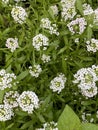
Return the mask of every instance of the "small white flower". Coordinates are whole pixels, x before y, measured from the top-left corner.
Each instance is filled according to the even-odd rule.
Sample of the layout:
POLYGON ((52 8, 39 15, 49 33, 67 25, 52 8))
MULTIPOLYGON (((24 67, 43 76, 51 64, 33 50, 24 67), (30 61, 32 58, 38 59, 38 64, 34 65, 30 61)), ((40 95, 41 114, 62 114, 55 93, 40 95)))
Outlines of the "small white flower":
POLYGON ((6 71, 4 70, 0 70, 0 90, 3 90, 7 88, 11 88, 13 86, 17 86, 15 85, 19 82, 16 82, 16 77, 14 73, 9 74, 11 73, 6 73, 6 71))
POLYGON ((19 93, 16 91, 8 91, 10 92, 6 92, 6 94, 4 96, 4 101, 3 99, 4 104, 10 108, 13 108, 18 107, 18 103, 17 100, 19 96, 19 93))
POLYGON ((76 18, 76 19, 67 24, 67 25, 69 29, 72 33, 73 34, 77 34, 75 33, 82 34, 86 28, 87 23, 85 19, 86 18, 76 18))
POLYGON ((50 8, 52 11, 54 15, 58 15, 58 9, 57 5, 53 5, 55 6, 50 6, 50 8))
POLYGON ((73 19, 76 14, 77 14, 75 10, 75 7, 70 7, 72 8, 63 8, 61 14, 62 17, 66 22, 69 18, 70 20, 73 19))
POLYGON ((83 95, 90 98, 95 96, 96 94, 97 96, 97 87, 95 86, 96 87, 92 87, 89 89, 85 89, 87 90, 82 89, 81 91, 83 95))
POLYGON ((12 50, 10 51, 13 52, 17 49, 16 48, 20 47, 19 46, 18 43, 18 39, 16 38, 8 38, 6 42, 6 47, 7 47, 12 50))
POLYGON ((96 39, 92 38, 91 41, 88 41, 86 42, 87 46, 86 44, 87 48, 87 52, 88 51, 91 52, 89 51, 96 52, 98 51, 98 39, 96 39))
POLYGON ((92 84, 85 83, 81 83, 77 86, 82 90, 86 90, 96 87, 96 86, 95 82, 90 83, 92 84))
POLYGON ((89 4, 85 3, 83 5, 83 11, 84 15, 90 15, 94 12, 92 8, 89 4))
POLYGON ((96 116, 98 119, 98 109, 96 112, 96 116))
POLYGON ((93 123, 94 122, 94 118, 91 118, 90 121, 90 123, 93 123))
POLYGON ((0 107, 0 121, 4 121, 11 120, 12 116, 14 116, 14 114, 12 110, 12 108, 11 110, 8 106, 4 105, 1 104, 0 107))
POLYGON ((96 76, 98 82, 98 65, 92 65, 92 69, 94 72, 96 76))
POLYGON ((45 63, 49 62, 50 60, 50 56, 43 54, 41 60, 45 63))
POLYGON ((76 38, 75 41, 75 43, 79 43, 79 38, 76 38))
POLYGON ((43 128, 39 128, 35 130, 49 130, 47 129, 52 130, 58 130, 57 125, 57 123, 53 121, 49 122, 50 123, 47 122, 43 124, 43 128))
POLYGON ((49 18, 43 18, 41 19, 41 23, 40 27, 47 29, 49 29, 51 26, 51 20, 50 22, 49 18))
POLYGON ((11 13, 11 14, 15 21, 16 22, 20 24, 22 24, 26 21, 27 15, 26 11, 24 11, 26 10, 19 6, 15 6, 17 7, 13 7, 11 13))
POLYGON ((69 8, 73 6, 75 6, 76 0, 61 0, 61 4, 63 7, 64 9, 64 7, 69 8))
POLYGON ((94 9, 94 18, 93 23, 96 25, 98 25, 98 7, 95 11, 94 9))
POLYGON ((42 18, 41 21, 40 27, 48 30, 50 34, 56 34, 58 37, 59 33, 57 30, 58 30, 58 29, 56 24, 52 24, 50 20, 48 19, 50 18, 42 18))
POLYGON ((61 13, 62 19, 64 19, 66 21, 69 19, 70 20, 74 18, 74 17, 77 13, 75 8, 75 4, 76 0, 61 0, 61 5, 62 9, 61 13))
POLYGON ((98 80, 97 79, 96 75, 92 69, 93 68, 88 67, 90 68, 82 68, 79 70, 77 72, 74 76, 75 80, 72 82, 77 83, 78 83, 85 84, 83 83, 90 85, 94 82, 98 80))
POLYGON ((10 1, 8 0, 2 0, 3 3, 6 4, 10 1))
POLYGON ((32 77, 37 77, 35 78, 39 77, 39 75, 42 71, 41 66, 39 64, 37 65, 32 66, 34 67, 30 66, 29 67, 29 73, 30 73, 32 77))
POLYGON ((29 113, 30 114, 31 112, 32 114, 35 108, 36 110, 39 106, 39 100, 37 96, 34 92, 30 91, 25 91, 19 96, 18 101, 19 105, 23 111, 25 111, 29 113))
POLYGON ((63 90, 61 89, 64 89, 66 80, 66 76, 65 78, 64 74, 59 74, 59 76, 55 77, 52 81, 51 79, 50 85, 50 89, 54 90, 53 91, 53 92, 57 92, 59 93, 63 90))
POLYGON ((97 66, 93 65, 90 69, 90 67, 86 68, 82 68, 79 70, 77 72, 74 76, 75 80, 74 79, 73 83, 78 83, 78 87, 80 88, 83 95, 88 98, 95 96, 97 93, 96 81, 98 81, 98 74, 97 70, 98 72, 97 68, 98 70, 97 66))
POLYGON ((40 51, 42 47, 43 50, 43 48, 48 46, 49 44, 49 40, 46 36, 42 34, 40 34, 36 35, 34 38, 33 36, 32 43, 32 44, 37 51, 40 51))

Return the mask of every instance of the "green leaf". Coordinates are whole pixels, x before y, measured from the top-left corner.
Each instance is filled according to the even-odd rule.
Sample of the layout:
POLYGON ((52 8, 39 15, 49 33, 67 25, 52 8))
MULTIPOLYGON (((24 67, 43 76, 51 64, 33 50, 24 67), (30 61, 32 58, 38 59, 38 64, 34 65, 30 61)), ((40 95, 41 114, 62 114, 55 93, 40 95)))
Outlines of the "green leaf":
POLYGON ((81 123, 78 117, 71 108, 67 105, 66 106, 64 110, 59 118, 58 123, 58 129, 61 130, 82 130, 81 127, 81 123))
POLYGON ((98 130, 98 125, 96 125, 89 123, 82 123, 82 130, 98 130))
POLYGON ((57 54, 58 55, 62 53, 66 50, 66 47, 62 47, 64 48, 61 48, 57 54))
POLYGON ((82 4, 82 0, 76 0, 76 6, 77 10, 81 13, 82 16, 83 14, 83 9, 82 4))
POLYGON ((13 127, 14 123, 12 123, 6 127, 6 130, 7 130, 13 127))
POLYGON ((89 26, 87 29, 87 39, 90 40, 91 40, 92 36, 92 28, 89 26))
POLYGON ((0 92, 0 102, 1 104, 3 99, 4 93, 4 91, 2 89, 0 92))
POLYGON ((26 129, 33 124, 32 121, 33 120, 29 121, 22 125, 23 126, 19 129, 25 130, 23 129, 26 129))
POLYGON ((24 71, 19 75, 17 76, 17 80, 19 80, 19 81, 23 79, 28 75, 28 71, 26 71, 28 70, 24 71))

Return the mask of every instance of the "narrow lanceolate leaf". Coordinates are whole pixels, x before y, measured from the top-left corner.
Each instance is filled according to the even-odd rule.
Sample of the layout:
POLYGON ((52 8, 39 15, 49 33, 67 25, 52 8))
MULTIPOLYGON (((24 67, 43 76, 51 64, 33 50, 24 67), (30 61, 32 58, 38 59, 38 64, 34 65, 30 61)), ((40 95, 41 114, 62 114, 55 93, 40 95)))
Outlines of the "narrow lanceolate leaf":
POLYGON ((61 130, 82 130, 81 127, 81 123, 78 117, 71 108, 67 105, 66 106, 64 110, 59 118, 58 123, 58 129, 61 130))
POLYGON ((0 103, 2 103, 3 98, 4 94, 4 90, 0 90, 0 103))
POLYGON ((82 126, 82 130, 98 130, 98 125, 96 125, 89 123, 83 123, 82 126))
POLYGON ((76 0, 76 7, 79 12, 83 15, 83 9, 82 4, 82 0, 76 0))
POLYGON ((29 73, 27 70, 25 71, 24 71, 19 75, 17 76, 17 80, 19 80, 19 81, 25 78, 29 73))
POLYGON ((91 40, 92 36, 92 28, 89 26, 87 29, 87 39, 90 40, 91 40))

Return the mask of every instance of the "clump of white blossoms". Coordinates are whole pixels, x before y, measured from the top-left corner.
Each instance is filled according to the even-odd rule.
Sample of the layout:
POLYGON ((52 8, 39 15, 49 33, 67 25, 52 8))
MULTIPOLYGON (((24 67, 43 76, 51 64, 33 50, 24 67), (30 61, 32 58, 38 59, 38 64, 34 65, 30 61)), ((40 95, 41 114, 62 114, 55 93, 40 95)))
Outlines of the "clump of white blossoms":
POLYGON ((94 18, 93 23, 96 25, 98 25, 98 8, 94 10, 94 18))
POLYGON ((50 123, 47 122, 43 124, 43 128, 39 128, 35 130, 49 130, 47 129, 52 130, 58 130, 57 125, 57 123, 53 121, 49 122, 50 123))
POLYGON ((39 77, 39 76, 42 71, 42 69, 40 65, 38 64, 36 64, 32 67, 33 66, 29 66, 29 72, 31 75, 31 76, 36 78, 39 77))
POLYGON ((91 6, 89 5, 91 4, 84 3, 83 6, 83 11, 84 15, 89 15, 93 14, 94 11, 93 10, 91 6))
POLYGON ((8 0, 2 0, 3 3, 6 4, 10 1, 8 0))
POLYGON ((90 123, 94 122, 94 118, 92 117, 91 113, 83 112, 82 115, 82 122, 90 122, 90 123))
POLYGON ((12 108, 11 110, 8 106, 1 104, 0 107, 0 121, 4 121, 11 120, 12 116, 14 116, 14 114, 12 110, 12 108))
POLYGON ((87 97, 92 97, 96 95, 97 94, 97 90, 96 81, 98 81, 98 74, 97 76, 95 72, 97 71, 95 71, 97 67, 98 66, 93 65, 90 69, 90 67, 86 68, 83 68, 77 71, 78 72, 74 75, 75 81, 74 79, 73 83, 77 83, 79 88, 80 88, 83 95, 87 97))
POLYGON ((54 90, 52 91, 54 92, 58 92, 58 95, 62 90, 63 88, 64 90, 66 79, 66 78, 64 74, 59 74, 59 75, 52 80, 51 79, 50 85, 50 89, 54 90))
POLYGON ((91 40, 86 42, 87 51, 88 51, 91 52, 89 51, 96 52, 98 51, 98 40, 93 38, 91 40))
POLYGON ((18 42, 18 38, 8 38, 6 41, 6 47, 7 47, 12 50, 10 51, 13 52, 17 49, 15 48, 18 48, 19 47, 18 42))
POLYGON ((46 36, 42 34, 40 34, 36 35, 34 38, 33 36, 32 43, 33 47, 38 51, 40 51, 42 48, 42 50, 46 50, 48 45, 49 45, 49 40, 46 36))
POLYGON ((77 38, 74 40, 75 43, 79 43, 79 40, 81 39, 77 38))
POLYGON ((61 13, 62 19, 66 20, 65 21, 69 19, 70 20, 74 18, 74 17, 77 13, 76 14, 75 4, 76 0, 61 0, 61 5, 62 9, 61 13))
POLYGON ((92 65, 92 68, 96 76, 96 81, 98 81, 98 65, 92 65))
POLYGON ((90 68, 82 68, 79 70, 77 72, 74 76, 75 80, 74 79, 74 83, 79 83, 83 84, 83 83, 87 84, 91 84, 97 80, 97 78, 92 68, 88 67, 90 68))
POLYGON ((56 24, 52 24, 50 20, 48 19, 50 18, 42 18, 41 21, 40 27, 48 30, 50 34, 56 34, 58 37, 59 34, 58 29, 56 24))
POLYGON ((12 8, 11 14, 16 23, 23 24, 26 20, 27 16, 28 16, 24 8, 23 8, 19 6, 16 6, 12 8))
POLYGON ((0 71, 0 90, 3 90, 7 88, 12 88, 10 87, 17 86, 15 85, 19 82, 16 81, 16 77, 14 73, 5 73, 7 72, 3 69, 1 70, 0 71))
POLYGON ((3 99, 4 104, 10 108, 13 108, 18 107, 18 103, 17 100, 19 96, 19 93, 16 91, 8 91, 10 92, 6 92, 6 94, 4 96, 4 101, 3 99))
POLYGON ((50 61, 51 60, 49 55, 43 54, 41 58, 41 60, 44 62, 42 63, 46 63, 50 61))
POLYGON ((26 91, 22 92, 22 93, 19 97, 18 99, 19 107, 24 111, 28 112, 29 114, 33 113, 34 109, 37 109, 39 106, 39 100, 37 95, 32 91, 26 91))
POLYGON ((57 5, 52 5, 54 6, 50 6, 49 10, 50 8, 53 14, 54 15, 58 15, 58 9, 57 5))
POLYGON ((82 34, 86 28, 87 23, 85 19, 86 18, 77 18, 66 25, 68 26, 68 27, 72 34, 82 34))
POLYGON ((98 91, 97 93, 98 89, 97 91, 97 86, 91 86, 90 88, 85 90, 83 89, 81 90, 82 94, 83 95, 89 98, 93 97, 93 96, 97 95, 98 91))

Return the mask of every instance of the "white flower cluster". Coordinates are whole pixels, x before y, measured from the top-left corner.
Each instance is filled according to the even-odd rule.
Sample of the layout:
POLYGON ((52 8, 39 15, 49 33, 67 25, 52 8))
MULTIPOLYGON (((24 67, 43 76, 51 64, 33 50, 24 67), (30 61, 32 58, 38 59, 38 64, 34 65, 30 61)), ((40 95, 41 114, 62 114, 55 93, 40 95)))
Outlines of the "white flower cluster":
POLYGON ((24 91, 19 97, 17 101, 18 101, 19 105, 23 111, 25 111, 29 113, 30 114, 31 112, 32 114, 35 108, 36 110, 39 106, 39 100, 37 96, 34 92, 30 91, 24 91))
POLYGON ((72 34, 79 33, 77 34, 82 34, 86 28, 87 23, 85 19, 86 18, 76 18, 76 19, 67 24, 67 25, 69 29, 72 33, 72 34))
POLYGON ((61 15, 62 17, 65 21, 69 19, 70 20, 74 18, 74 17, 77 13, 76 14, 75 4, 76 0, 61 0, 61 4, 62 8, 61 15))
POLYGON ((91 69, 90 67, 86 68, 83 68, 77 71, 78 72, 74 75, 75 81, 74 79, 73 83, 78 83, 78 87, 80 88, 83 95, 87 97, 92 97, 96 95, 97 94, 97 90, 96 81, 98 81, 98 66, 92 65, 91 69))
POLYGON ((59 74, 59 75, 52 80, 51 79, 50 85, 50 89, 54 90, 52 91, 54 92, 58 92, 59 94, 62 90, 63 88, 64 90, 66 79, 66 78, 64 74, 59 74))
POLYGON ((11 120, 11 117, 15 115, 14 114, 11 108, 10 110, 9 107, 5 105, 1 104, 0 107, 0 121, 4 121, 11 120))
POLYGON ((48 19, 50 18, 42 18, 41 21, 40 27, 48 30, 50 34, 56 34, 58 37, 59 33, 57 30, 58 30, 58 29, 56 24, 52 24, 50 20, 48 19))
POLYGON ((81 39, 77 38, 76 38, 74 42, 77 43, 79 43, 79 40, 81 39))
POLYGON ((39 128, 35 130, 49 130, 47 129, 52 130, 58 130, 57 125, 58 124, 53 121, 49 122, 50 123, 47 122, 43 124, 43 128, 39 128))
POLYGON ((8 0, 2 0, 3 3, 6 4, 10 1, 8 0))
POLYGON ((11 88, 12 86, 16 86, 17 82, 16 81, 16 77, 14 73, 9 74, 11 73, 5 73, 7 72, 3 69, 1 70, 0 71, 0 90, 3 90, 7 88, 11 88))
POLYGON ((17 7, 13 7, 11 13, 11 14, 15 21, 16 22, 20 24, 22 24, 26 21, 27 15, 27 14, 24 8, 23 8, 19 6, 15 6, 17 7))
POLYGON ((29 73, 30 73, 32 77, 37 77, 35 78, 39 77, 39 75, 42 71, 41 67, 38 63, 36 66, 36 64, 32 67, 33 66, 29 66, 29 73))
POLYGON ((94 12, 92 8, 89 4, 85 3, 84 5, 83 3, 83 11, 84 15, 90 15, 94 13, 92 12, 94 12))
POLYGON ((4 96, 4 101, 3 99, 4 104, 10 108, 13 108, 18 107, 18 103, 17 100, 19 96, 19 93, 16 91, 8 91, 10 92, 6 92, 6 94, 4 96))
POLYGON ((46 63, 50 61, 51 59, 49 58, 51 57, 45 54, 43 54, 41 58, 41 61, 42 59, 43 63, 46 63))
POLYGON ((58 9, 57 5, 53 5, 55 6, 50 6, 50 8, 52 11, 53 15, 58 15, 58 9))
POLYGON ((10 51, 13 52, 17 49, 15 48, 18 48, 19 47, 18 42, 18 38, 8 38, 6 41, 6 47, 7 47, 12 50, 10 51))
POLYGON ((94 9, 94 24, 97 25, 98 25, 98 7, 95 11, 94 9))
POLYGON ((46 50, 48 45, 49 45, 49 40, 46 36, 42 34, 40 34, 36 35, 34 38, 33 36, 32 44, 37 51, 40 51, 41 49, 46 50))
POLYGON ((94 118, 92 117, 91 113, 89 113, 83 112, 82 115, 82 122, 88 122, 93 123, 94 122, 94 118))
POLYGON ((90 51, 94 52, 98 51, 98 40, 93 38, 91 40, 86 42, 87 50, 87 51, 91 52, 90 51))

